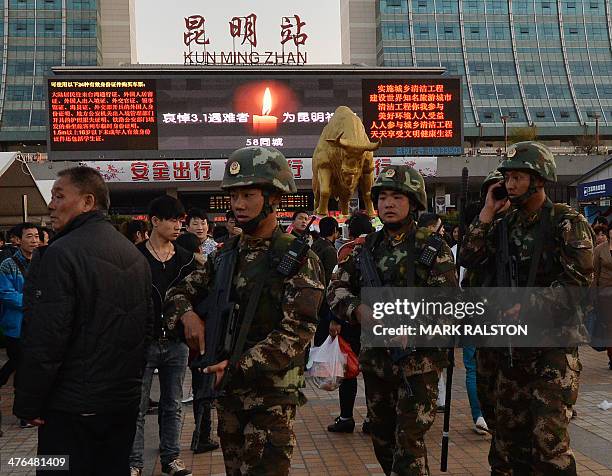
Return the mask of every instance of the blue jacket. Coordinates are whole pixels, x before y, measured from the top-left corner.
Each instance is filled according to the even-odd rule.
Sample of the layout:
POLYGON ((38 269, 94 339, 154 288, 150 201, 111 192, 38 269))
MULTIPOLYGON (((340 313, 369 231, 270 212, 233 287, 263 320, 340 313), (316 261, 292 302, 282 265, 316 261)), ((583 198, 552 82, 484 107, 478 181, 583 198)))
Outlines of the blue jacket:
POLYGON ((25 258, 20 250, 11 258, 7 258, 0 263, 0 326, 6 336, 17 338, 21 337, 21 326, 23 318, 23 296, 24 276, 13 259, 14 258, 20 262, 26 271, 29 265, 29 261, 25 258))

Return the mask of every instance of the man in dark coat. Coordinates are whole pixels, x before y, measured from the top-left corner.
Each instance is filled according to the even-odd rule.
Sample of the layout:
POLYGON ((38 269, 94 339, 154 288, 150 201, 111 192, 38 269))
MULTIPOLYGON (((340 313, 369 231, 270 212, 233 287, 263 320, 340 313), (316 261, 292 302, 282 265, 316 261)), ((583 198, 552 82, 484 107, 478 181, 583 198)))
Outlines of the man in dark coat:
POLYGON ((60 172, 54 184, 49 208, 53 229, 58 232, 49 245, 34 254, 24 289, 23 351, 16 375, 14 414, 38 426, 38 455, 69 455, 69 470, 57 474, 90 475, 129 475, 128 458, 136 426, 146 348, 152 329, 151 272, 143 255, 106 220, 105 214, 109 206, 109 191, 100 174, 89 167, 75 167, 60 172))

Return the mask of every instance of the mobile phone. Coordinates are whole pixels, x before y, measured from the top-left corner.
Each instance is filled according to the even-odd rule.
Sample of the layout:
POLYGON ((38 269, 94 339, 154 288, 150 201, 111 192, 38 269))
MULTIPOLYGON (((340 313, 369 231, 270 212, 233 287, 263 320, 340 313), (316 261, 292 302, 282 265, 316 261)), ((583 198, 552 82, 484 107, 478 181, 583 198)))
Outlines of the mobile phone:
POLYGON ((493 192, 493 198, 496 200, 501 200, 508 197, 508 194, 507 189, 505 185, 505 182, 501 181, 501 186, 494 189, 493 192))

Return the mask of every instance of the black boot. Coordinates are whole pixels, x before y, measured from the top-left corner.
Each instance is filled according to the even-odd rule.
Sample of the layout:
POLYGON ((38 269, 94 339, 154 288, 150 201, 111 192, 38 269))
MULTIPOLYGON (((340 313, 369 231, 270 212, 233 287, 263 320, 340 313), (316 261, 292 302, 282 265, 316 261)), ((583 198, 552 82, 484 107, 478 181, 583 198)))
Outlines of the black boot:
POLYGON ((370 425, 370 421, 367 419, 363 421, 362 428, 362 432, 365 434, 370 434, 371 432, 370 425))
POLYGON ((348 433, 353 433, 355 425, 354 418, 346 419, 341 419, 341 417, 337 417, 334 422, 334 423, 328 426, 327 429, 329 432, 348 433))
POLYGON ((194 400, 194 412, 196 415, 201 411, 201 419, 198 429, 196 420, 196 427, 193 434, 190 449, 196 454, 198 454, 213 451, 219 448, 219 444, 211 438, 212 423, 211 420, 211 406, 210 402, 201 400, 194 400))
POLYGON ((209 437, 207 438, 203 438, 203 434, 199 436, 197 445, 194 445, 194 441, 196 436, 195 431, 192 440, 192 444, 191 449, 194 454, 199 454, 207 452, 213 451, 219 448, 219 443, 213 440, 209 437))

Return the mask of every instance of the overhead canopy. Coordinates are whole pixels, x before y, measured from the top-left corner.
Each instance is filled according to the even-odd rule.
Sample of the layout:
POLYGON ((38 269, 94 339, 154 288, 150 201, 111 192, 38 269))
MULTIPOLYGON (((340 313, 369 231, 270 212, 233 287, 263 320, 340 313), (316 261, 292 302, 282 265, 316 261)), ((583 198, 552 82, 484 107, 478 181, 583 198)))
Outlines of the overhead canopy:
POLYGON ((0 152, 0 225, 4 226, 17 224, 23 221, 23 196, 27 195, 27 210, 28 220, 37 223, 42 223, 48 219, 48 210, 47 206, 50 200, 50 186, 45 181, 39 185, 33 177, 28 164, 21 160, 20 152, 0 152))

